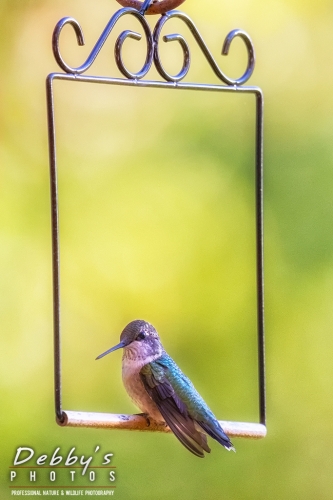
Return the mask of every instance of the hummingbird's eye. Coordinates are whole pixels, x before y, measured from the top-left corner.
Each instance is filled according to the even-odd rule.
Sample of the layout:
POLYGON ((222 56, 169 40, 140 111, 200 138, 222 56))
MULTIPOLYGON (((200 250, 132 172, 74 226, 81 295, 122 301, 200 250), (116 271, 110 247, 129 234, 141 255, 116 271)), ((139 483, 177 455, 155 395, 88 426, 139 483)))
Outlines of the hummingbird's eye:
POLYGON ((146 333, 143 331, 141 332, 137 335, 136 340, 140 340, 139 341, 144 339, 146 337, 146 333))

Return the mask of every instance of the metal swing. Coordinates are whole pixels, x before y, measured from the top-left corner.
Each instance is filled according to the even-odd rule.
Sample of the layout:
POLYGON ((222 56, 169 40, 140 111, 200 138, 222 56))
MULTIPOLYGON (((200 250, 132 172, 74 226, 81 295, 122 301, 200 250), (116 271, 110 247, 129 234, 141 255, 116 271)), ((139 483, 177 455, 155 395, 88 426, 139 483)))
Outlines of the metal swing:
POLYGON ((61 80, 120 86, 155 88, 181 91, 245 93, 254 95, 256 106, 255 172, 256 211, 256 262, 257 284, 257 331, 258 361, 259 423, 253 423, 220 421, 225 432, 231 437, 263 438, 266 434, 265 373, 264 344, 263 241, 263 94, 259 87, 244 85, 252 75, 255 63, 254 49, 251 39, 244 31, 237 29, 230 32, 225 39, 222 50, 222 55, 228 55, 230 46, 235 37, 239 37, 244 42, 248 56, 247 67, 243 75, 237 79, 231 79, 222 72, 193 22, 185 13, 169 9, 179 5, 186 0, 162 0, 151 3, 151 0, 116 0, 124 7, 117 11, 111 18, 87 59, 81 66, 74 68, 67 64, 60 53, 59 40, 63 27, 68 24, 73 27, 79 46, 84 44, 83 30, 75 19, 67 17, 59 21, 54 30, 52 42, 54 57, 63 72, 49 74, 46 81, 51 193, 53 274, 54 353, 55 407, 57 424, 64 426, 170 432, 168 427, 151 421, 149 426, 144 416, 70 411, 62 410, 61 383, 60 312, 60 293, 58 195, 55 124, 53 91, 56 80, 61 80), (143 29, 147 45, 147 53, 145 62, 141 70, 136 73, 131 72, 125 67, 122 57, 122 45, 127 38, 138 40, 142 38, 140 34, 127 30, 120 34, 115 45, 115 61, 124 78, 118 78, 83 75, 92 65, 117 22, 122 16, 132 16, 136 18, 143 29), (182 83, 190 68, 190 50, 184 37, 179 34, 168 35, 163 37, 164 42, 178 41, 183 51, 183 66, 177 75, 168 74, 162 64, 159 52, 160 35, 163 27, 171 18, 178 18, 186 24, 216 76, 221 80, 221 84, 182 83), (145 14, 162 14, 152 32, 145 18, 145 14), (163 80, 155 81, 144 79, 153 64, 163 80))

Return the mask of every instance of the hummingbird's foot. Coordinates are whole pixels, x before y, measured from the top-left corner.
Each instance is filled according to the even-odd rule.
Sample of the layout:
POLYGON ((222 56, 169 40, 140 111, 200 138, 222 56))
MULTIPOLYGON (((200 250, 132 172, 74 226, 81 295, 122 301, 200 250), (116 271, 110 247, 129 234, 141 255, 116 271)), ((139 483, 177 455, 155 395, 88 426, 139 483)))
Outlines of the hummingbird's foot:
POLYGON ((151 426, 150 425, 150 421, 149 417, 147 413, 140 413, 136 414, 136 415, 144 417, 146 419, 147 427, 151 426))

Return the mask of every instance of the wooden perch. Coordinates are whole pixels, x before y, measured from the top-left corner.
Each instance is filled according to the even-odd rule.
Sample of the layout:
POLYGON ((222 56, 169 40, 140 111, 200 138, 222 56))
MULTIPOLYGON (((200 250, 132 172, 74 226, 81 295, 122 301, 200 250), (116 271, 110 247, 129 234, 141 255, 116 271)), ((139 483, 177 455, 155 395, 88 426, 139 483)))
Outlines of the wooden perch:
MULTIPOLYGON (((131 415, 121 414, 99 413, 82 412, 74 411, 63 411, 64 418, 64 422, 57 422, 60 426, 81 427, 93 428, 116 429, 144 431, 171 432, 169 427, 165 424, 158 423, 153 420, 148 423, 147 419, 141 415, 131 415)), ((230 437, 239 437, 257 439, 262 438, 266 436, 266 429, 265 425, 257 423, 234 422, 228 421, 219 421, 226 434, 230 437)))

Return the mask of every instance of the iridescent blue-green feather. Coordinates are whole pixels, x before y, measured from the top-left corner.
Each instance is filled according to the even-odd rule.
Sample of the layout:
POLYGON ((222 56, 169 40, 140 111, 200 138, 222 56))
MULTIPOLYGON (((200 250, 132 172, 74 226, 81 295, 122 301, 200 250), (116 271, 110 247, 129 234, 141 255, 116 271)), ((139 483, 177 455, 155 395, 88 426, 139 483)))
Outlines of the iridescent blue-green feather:
POLYGON ((157 406, 164 419, 176 436, 188 450, 200 457, 204 457, 204 451, 211 452, 207 442, 206 433, 215 439, 229 450, 233 448, 232 444, 224 432, 213 414, 187 377, 182 372, 173 360, 165 353, 158 359, 145 365, 140 372, 140 376, 144 386, 150 396, 157 406))

